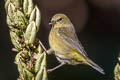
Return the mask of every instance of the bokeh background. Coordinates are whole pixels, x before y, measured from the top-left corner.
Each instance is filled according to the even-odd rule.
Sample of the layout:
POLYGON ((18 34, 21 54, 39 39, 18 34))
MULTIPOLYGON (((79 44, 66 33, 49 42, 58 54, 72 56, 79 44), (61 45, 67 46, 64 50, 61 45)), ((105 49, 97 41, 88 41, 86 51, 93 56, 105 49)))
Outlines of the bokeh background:
MULTIPOLYGON (((40 30, 38 34, 38 38, 42 41, 46 48, 49 49, 48 39, 48 35, 50 30, 50 26, 48 26, 48 22, 49 23, 52 16, 57 13, 63 13, 67 15, 70 18, 76 29, 77 33, 78 36, 90 58, 104 69, 106 74, 104 75, 101 74, 90 67, 85 65, 80 65, 74 66, 66 65, 54 71, 49 74, 48 75, 49 80, 113 80, 114 75, 113 72, 115 66, 117 61, 117 57, 120 50, 120 0, 34 0, 35 4, 37 4, 39 7, 41 11, 42 16, 42 20, 40 30)), ((0 80, 14 80, 18 77, 18 73, 16 65, 14 64, 14 60, 16 53, 12 52, 11 49, 13 46, 11 43, 9 35, 9 30, 6 24, 6 15, 4 7, 4 0, 0 0, 0 80)), ((59 64, 54 55, 50 55, 52 56, 48 56, 48 68, 51 68, 59 64)))

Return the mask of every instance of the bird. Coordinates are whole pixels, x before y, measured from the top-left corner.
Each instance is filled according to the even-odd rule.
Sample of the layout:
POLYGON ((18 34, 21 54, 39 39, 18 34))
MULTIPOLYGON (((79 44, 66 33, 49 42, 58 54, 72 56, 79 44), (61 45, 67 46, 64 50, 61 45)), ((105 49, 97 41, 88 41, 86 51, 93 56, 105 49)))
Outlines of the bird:
POLYGON ((61 13, 58 13, 54 15, 51 20, 49 24, 50 26, 51 24, 51 29, 49 35, 49 40, 50 50, 53 50, 54 52, 54 54, 59 62, 60 62, 60 65, 57 66, 53 68, 48 70, 48 72, 51 72, 56 69, 66 64, 70 65, 74 65, 83 64, 91 66, 93 68, 99 72, 103 74, 105 74, 104 70, 90 59, 89 57, 88 59, 88 56, 77 36, 74 26, 70 20, 65 14, 61 13))

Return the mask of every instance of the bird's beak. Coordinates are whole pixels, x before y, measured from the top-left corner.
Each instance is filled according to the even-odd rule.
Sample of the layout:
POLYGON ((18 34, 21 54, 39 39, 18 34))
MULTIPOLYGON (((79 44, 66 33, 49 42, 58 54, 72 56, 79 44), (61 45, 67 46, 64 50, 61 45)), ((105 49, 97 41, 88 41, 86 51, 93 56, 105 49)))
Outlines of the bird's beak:
POLYGON ((57 23, 55 21, 51 21, 49 24, 49 25, 53 25, 57 23))

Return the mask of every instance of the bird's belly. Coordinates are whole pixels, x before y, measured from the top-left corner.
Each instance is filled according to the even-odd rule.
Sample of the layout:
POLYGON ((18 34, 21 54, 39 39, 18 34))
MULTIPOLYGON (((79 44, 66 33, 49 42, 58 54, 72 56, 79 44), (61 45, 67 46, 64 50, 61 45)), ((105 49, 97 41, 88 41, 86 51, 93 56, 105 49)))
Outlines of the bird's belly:
POLYGON ((52 32, 51 31, 49 38, 49 42, 50 46, 53 50, 62 54, 69 53, 72 49, 66 42, 57 35, 52 32), (51 35, 52 35, 52 36, 51 37, 51 35))

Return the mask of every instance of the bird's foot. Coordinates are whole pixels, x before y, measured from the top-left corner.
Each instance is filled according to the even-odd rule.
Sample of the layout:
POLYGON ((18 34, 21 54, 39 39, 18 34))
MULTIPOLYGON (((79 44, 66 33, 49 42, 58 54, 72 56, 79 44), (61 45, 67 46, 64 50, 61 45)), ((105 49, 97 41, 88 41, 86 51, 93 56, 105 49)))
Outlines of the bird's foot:
POLYGON ((62 66, 66 64, 64 62, 59 65, 51 69, 48 69, 47 72, 49 73, 61 67, 62 66))

